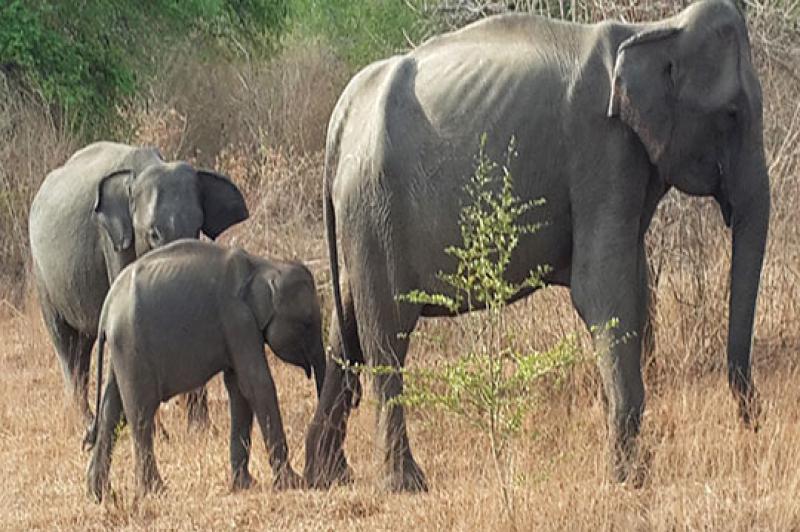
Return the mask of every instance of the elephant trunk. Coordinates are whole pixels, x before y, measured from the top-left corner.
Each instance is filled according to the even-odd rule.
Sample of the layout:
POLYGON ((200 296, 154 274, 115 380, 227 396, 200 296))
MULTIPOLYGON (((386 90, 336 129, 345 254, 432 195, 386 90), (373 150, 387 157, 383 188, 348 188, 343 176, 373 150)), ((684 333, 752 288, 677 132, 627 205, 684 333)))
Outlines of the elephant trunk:
POLYGON ((732 262, 730 276, 729 323, 728 340, 728 378, 731 389, 739 403, 739 413, 745 424, 755 427, 757 423, 758 407, 755 398, 755 391, 751 378, 751 359, 752 337, 756 304, 768 230, 770 207, 769 179, 762 149, 758 149, 742 157, 729 183, 729 196, 732 218, 732 262))

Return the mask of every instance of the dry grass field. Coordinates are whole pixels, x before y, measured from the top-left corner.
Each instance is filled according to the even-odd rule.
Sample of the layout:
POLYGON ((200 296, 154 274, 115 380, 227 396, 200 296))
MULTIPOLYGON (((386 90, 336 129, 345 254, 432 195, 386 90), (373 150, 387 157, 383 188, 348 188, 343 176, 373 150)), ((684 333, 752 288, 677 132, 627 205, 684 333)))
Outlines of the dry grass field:
MULTIPOLYGON (((0 444, 0 529, 254 530, 575 530, 800 530, 800 142, 800 34, 783 15, 789 3, 755 4, 751 8, 751 36, 765 94, 765 131, 773 194, 773 213, 755 330, 754 376, 764 408, 758 433, 741 427, 724 375, 730 238, 715 203, 671 193, 662 204, 648 235, 653 275, 655 349, 644 361, 648 399, 641 442, 646 481, 640 489, 612 482, 607 469, 606 428, 597 370, 588 363, 572 368, 564 381, 544 384, 542 396, 510 450, 513 460, 513 520, 505 515, 485 436, 458 420, 436 412, 413 409, 408 418, 416 458, 427 474, 431 491, 420 495, 391 495, 379 488, 379 463, 374 450, 374 401, 368 394, 351 419, 345 450, 356 473, 354 484, 325 491, 273 492, 263 441, 254 437, 252 471, 258 483, 249 491, 232 493, 229 487, 227 398, 219 376, 210 384, 211 432, 187 433, 184 408, 176 400, 162 408, 162 419, 170 438, 156 438, 156 452, 166 491, 142 498, 135 497, 130 434, 124 431, 112 463, 113 494, 98 506, 85 495, 85 471, 90 456, 80 450, 84 428, 65 398, 60 369, 27 281, 27 208, 41 178, 78 147, 77 140, 62 134, 49 113, 22 99, 9 110, 14 128, 0 131, 0 444)), ((153 102, 124 110, 131 125, 127 141, 157 144, 167 156, 193 158, 227 173, 246 193, 252 218, 225 234, 221 242, 268 256, 304 260, 314 272, 324 308, 332 307, 321 216, 321 135, 327 115, 347 75, 325 51, 301 54, 294 50, 265 69, 218 67, 213 78, 237 77, 225 92, 214 82, 170 96, 175 78, 153 88, 153 102), (209 136, 203 119, 219 121, 220 136, 209 136)), ((565 334, 580 330, 582 347, 590 347, 565 290, 550 288, 509 308, 508 324, 534 348, 548 347, 565 334)), ((270 355, 294 469, 303 471, 303 436, 316 404, 312 381, 270 355)), ((467 341, 453 320, 426 320, 421 327, 431 341, 414 341, 409 358, 417 368, 455 357, 467 341)), ((195 64, 174 72, 189 88, 195 64)))
MULTIPOLYGON (((2 396, 0 400, 0 528, 14 530, 39 529, 223 529, 294 530, 459 530, 508 529, 484 438, 449 418, 420 413, 411 416, 410 429, 419 460, 426 468, 432 490, 424 495, 388 495, 377 486, 378 471, 373 452, 374 413, 368 401, 355 412, 346 446, 357 476, 353 485, 326 491, 273 492, 263 444, 255 439, 252 470, 259 483, 248 492, 231 493, 227 468, 227 401, 219 378, 210 389, 213 429, 210 434, 186 433, 183 408, 174 404, 164 409, 163 419, 171 438, 157 440, 156 449, 167 490, 136 501, 129 435, 121 438, 112 467, 113 496, 100 507, 86 497, 84 479, 88 456, 79 450, 83 429, 64 403, 59 371, 36 312, 4 313, 2 329, 2 396)), ((800 478, 798 474, 800 427, 797 349, 796 345, 777 349, 762 345, 756 352, 758 382, 767 406, 761 430, 756 434, 740 429, 723 379, 717 375, 674 381, 650 392, 642 444, 652 452, 648 480, 640 490, 618 485, 607 476, 602 402, 588 389, 569 383, 554 391, 513 448, 518 476, 514 489, 516 522, 520 530, 549 529, 673 530, 678 529, 735 530, 791 530, 800 528, 800 478)), ((294 467, 303 468, 303 431, 314 409, 313 385, 299 372, 269 359, 277 382, 294 467)), ((525 304, 519 309, 532 313, 536 306, 525 304)))

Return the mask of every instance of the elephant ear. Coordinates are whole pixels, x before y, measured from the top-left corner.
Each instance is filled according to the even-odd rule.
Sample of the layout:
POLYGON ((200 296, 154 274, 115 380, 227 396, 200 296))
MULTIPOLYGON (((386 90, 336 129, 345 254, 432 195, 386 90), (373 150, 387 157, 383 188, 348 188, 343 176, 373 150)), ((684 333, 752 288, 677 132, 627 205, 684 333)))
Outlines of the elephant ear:
POLYGON ((619 116, 637 135, 646 149, 652 164, 658 164, 666 151, 674 124, 676 65, 672 55, 671 39, 680 32, 680 28, 670 27, 641 32, 622 42, 618 49, 611 84, 611 92, 607 116, 612 117, 619 116))
POLYGON ((235 275, 243 279, 239 293, 240 298, 246 302, 256 320, 259 329, 264 335, 268 325, 274 316, 274 302, 275 290, 274 283, 261 274, 258 267, 242 253, 237 259, 233 268, 235 275))
POLYGON ((93 208, 93 217, 96 222, 108 235, 116 252, 120 252, 129 249, 133 242, 133 230, 130 209, 130 189, 134 176, 133 170, 123 169, 112 173, 102 178, 97 187, 95 200, 93 208))
POLYGON ((204 219, 202 231, 212 239, 216 239, 216 237, 229 227, 248 218, 249 214, 245 201, 241 192, 226 176, 213 172, 199 169, 197 172, 204 214, 204 219))

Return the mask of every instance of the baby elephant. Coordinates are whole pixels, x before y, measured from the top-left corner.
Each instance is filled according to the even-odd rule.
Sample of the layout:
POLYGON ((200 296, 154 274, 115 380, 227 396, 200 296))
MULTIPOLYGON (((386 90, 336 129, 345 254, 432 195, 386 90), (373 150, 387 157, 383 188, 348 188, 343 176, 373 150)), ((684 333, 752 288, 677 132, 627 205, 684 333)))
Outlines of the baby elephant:
POLYGON ((304 368, 309 379, 313 370, 319 396, 325 371, 320 312, 313 277, 302 264, 266 261, 238 249, 226 249, 210 243, 193 240, 180 240, 145 255, 122 271, 114 282, 103 305, 99 325, 97 416, 84 439, 84 446, 94 449, 87 475, 89 492, 99 502, 109 485, 108 474, 118 427, 124 418, 131 427, 134 444, 138 487, 141 492, 156 490, 162 486, 153 451, 154 416, 160 403, 201 386, 221 370, 229 396, 231 419, 230 454, 234 489, 249 487, 251 479, 248 468, 252 423, 254 412, 269 451, 269 461, 275 475, 274 484, 279 489, 298 487, 301 480, 288 463, 287 446, 273 380, 264 355, 265 341, 280 359, 304 368), (108 344, 110 355, 109 379, 101 401, 100 387, 104 344, 108 344))

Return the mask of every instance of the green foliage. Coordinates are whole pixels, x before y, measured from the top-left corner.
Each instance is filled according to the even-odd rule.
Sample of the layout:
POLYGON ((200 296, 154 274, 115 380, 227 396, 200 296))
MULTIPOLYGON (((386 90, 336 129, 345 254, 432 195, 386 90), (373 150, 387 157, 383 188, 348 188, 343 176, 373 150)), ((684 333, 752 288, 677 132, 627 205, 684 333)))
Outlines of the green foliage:
MULTIPOLYGON (((547 377, 558 378, 564 375, 564 370, 581 359, 575 334, 569 335, 547 351, 524 352, 504 320, 507 304, 521 289, 542 287, 542 274, 548 270, 543 265, 530 272, 525 280, 519 283, 510 282, 506 276, 513 252, 523 235, 534 233, 543 225, 523 223, 522 216, 545 201, 523 201, 513 194, 513 180, 509 169, 511 157, 515 157, 513 138, 509 146, 506 164, 501 167, 485 155, 486 136, 482 135, 475 173, 465 188, 469 201, 460 212, 461 245, 448 247, 445 252, 458 260, 454 273, 439 273, 440 279, 452 289, 453 295, 416 291, 398 296, 398 301, 445 307, 454 313, 462 310, 485 309, 484 313, 470 313, 459 323, 469 344, 463 348, 464 355, 431 369, 403 370, 404 392, 392 400, 396 403, 412 407, 434 408, 457 416, 482 431, 488 436, 505 508, 512 524, 514 519, 509 481, 511 477, 510 465, 505 452, 511 439, 520 432, 525 417, 537 404, 537 389, 547 377)), ((372 374, 399 371, 391 367, 377 367, 366 370, 372 374)))
POLYGON ((96 126, 105 121, 119 98, 132 95, 146 75, 156 67, 160 57, 173 46, 203 37, 209 48, 234 49, 243 41, 253 48, 268 48, 285 26, 288 0, 153 0, 146 2, 131 0, 83 0, 79 2, 64 2, 57 0, 8 0, 0 5, 0 68, 30 90, 40 95, 45 102, 58 108, 72 121, 96 126))
POLYGON ((425 16, 415 6, 419 0, 150 0, 80 0, 72 3, 59 0, 5 0, 0 3, 0 72, 56 110, 66 125, 101 129, 115 119, 114 108, 136 93, 162 68, 163 58, 178 48, 193 54, 221 54, 228 60, 239 56, 267 58, 280 46, 282 36, 289 32, 304 39, 323 37, 354 68, 409 47, 409 41, 419 42, 425 33, 425 16))
MULTIPOLYGON (((531 352, 521 349, 504 319, 508 303, 520 290, 543 287, 542 277, 548 268, 540 266, 530 272, 524 281, 515 284, 505 277, 513 252, 523 235, 535 233, 543 224, 523 223, 521 218, 532 209, 543 204, 545 200, 523 201, 513 194, 513 180, 509 168, 511 159, 516 156, 513 137, 508 147, 506 164, 501 166, 490 160, 485 154, 486 134, 481 137, 475 173, 464 189, 469 200, 460 212, 461 245, 448 247, 445 252, 458 260, 454 273, 439 273, 439 278, 452 289, 452 295, 416 290, 396 297, 399 302, 441 306, 454 313, 482 309, 484 313, 470 312, 458 323, 468 344, 460 349, 466 354, 432 368, 399 370, 391 366, 364 367, 360 366, 347 368, 376 375, 401 372, 404 378, 404 392, 391 400, 396 404, 412 407, 437 409, 458 417, 487 434, 505 509, 514 529, 514 520, 510 481, 512 473, 506 451, 511 439, 519 433, 526 415, 537 405, 537 390, 545 378, 558 379, 564 376, 566 369, 582 359, 575 334, 568 335, 548 350, 531 352)), ((616 326, 613 321, 607 325, 606 330, 616 326)))
POLYGON ((500 353, 483 350, 468 353, 435 369, 423 369, 406 372, 404 394, 397 399, 398 403, 413 407, 438 409, 457 416, 469 424, 488 434, 493 432, 499 452, 503 451, 510 438, 518 434, 525 416, 538 404, 535 385, 548 376, 561 376, 561 372, 579 360, 576 335, 569 335, 547 351, 522 354, 512 347, 506 347, 500 353))
POLYGON ((352 66, 360 67, 374 60, 388 56, 408 48, 410 41, 417 44, 424 34, 424 16, 414 5, 419 2, 396 0, 291 0, 290 16, 297 31, 306 36, 321 36, 327 39, 352 66))
POLYGON ((534 271, 521 283, 513 283, 506 280, 505 273, 521 236, 538 231, 544 224, 520 224, 519 219, 534 207, 544 205, 544 199, 523 202, 513 194, 513 180, 507 165, 515 155, 513 138, 510 143, 507 155, 507 164, 501 168, 485 155, 486 136, 482 135, 475 175, 464 188, 471 202, 462 208, 459 220, 463 245, 449 247, 444 251, 457 259, 457 270, 451 274, 440 274, 440 278, 457 291, 453 297, 416 291, 399 298, 412 302, 443 306, 454 312, 461 308, 473 309, 477 306, 486 307, 491 313, 502 310, 509 299, 525 288, 538 288, 542 286, 541 278, 548 268, 541 266, 534 271), (500 192, 495 191, 497 181, 500 185, 500 192))
POLYGON ((453 312, 485 308, 488 318, 484 315, 478 328, 464 336, 474 339, 466 355, 437 369, 407 372, 405 393, 396 400, 410 406, 435 407, 457 415, 490 435, 494 449, 501 454, 509 438, 518 432, 525 414, 534 406, 535 384, 543 378, 573 364, 577 359, 577 345, 575 336, 568 336, 547 352, 522 353, 515 344, 513 336, 504 323, 504 312, 508 301, 523 289, 543 287, 542 277, 548 268, 540 266, 519 283, 510 282, 505 275, 513 253, 523 235, 535 233, 543 224, 522 223, 521 218, 532 209, 543 204, 544 200, 524 202, 513 194, 513 179, 509 169, 511 158, 516 156, 513 138, 509 145, 506 164, 501 167, 485 155, 486 136, 482 135, 475 173, 465 188, 469 200, 460 212, 461 245, 448 247, 445 252, 458 260, 455 272, 438 274, 440 278, 454 290, 453 296, 415 291, 397 297, 401 301, 442 306, 453 312))
POLYGON ((133 88, 133 73, 123 67, 122 53, 119 48, 107 45, 100 32, 85 33, 84 25, 103 24, 104 20, 89 11, 85 17, 67 17, 63 7, 42 3, 13 0, 0 10, 0 64, 12 74, 19 73, 23 80, 42 95, 46 101, 59 104, 66 109, 106 108, 109 100, 120 94, 130 93, 133 88))

